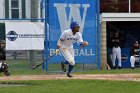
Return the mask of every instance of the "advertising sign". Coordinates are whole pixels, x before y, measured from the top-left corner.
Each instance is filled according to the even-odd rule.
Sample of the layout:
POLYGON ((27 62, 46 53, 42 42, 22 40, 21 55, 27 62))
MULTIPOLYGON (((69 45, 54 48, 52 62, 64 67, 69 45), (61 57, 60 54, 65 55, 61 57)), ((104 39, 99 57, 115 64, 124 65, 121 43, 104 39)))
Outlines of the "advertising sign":
POLYGON ((44 48, 44 28, 42 24, 40 23, 24 22, 7 22, 5 23, 6 29, 6 50, 43 50, 44 48))

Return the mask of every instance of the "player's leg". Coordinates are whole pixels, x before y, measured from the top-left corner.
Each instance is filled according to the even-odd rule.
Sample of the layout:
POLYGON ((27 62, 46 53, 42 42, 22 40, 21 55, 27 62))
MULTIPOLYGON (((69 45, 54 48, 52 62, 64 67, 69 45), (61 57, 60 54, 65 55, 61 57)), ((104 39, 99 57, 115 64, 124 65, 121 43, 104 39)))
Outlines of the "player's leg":
POLYGON ((4 71, 1 69, 3 69, 2 64, 1 62, 0 65, 0 72, 4 71))
POLYGON ((133 56, 131 56, 130 59, 131 68, 134 69, 135 59, 135 57, 133 56))
POLYGON ((62 54, 67 61, 65 61, 66 64, 70 64, 69 65, 67 76, 70 77, 72 77, 70 74, 73 68, 75 63, 74 59, 75 58, 71 55, 70 50, 66 49, 61 49, 62 54))
MULTIPOLYGON (((65 61, 61 61, 61 68, 63 72, 66 72, 66 64, 69 64, 67 60, 65 61)), ((66 52, 68 52, 67 48, 60 48, 60 50, 65 59, 67 59, 66 55, 69 54, 66 52)))
POLYGON ((63 61, 65 62, 61 61, 61 68, 63 72, 66 72, 66 64, 69 64, 68 61, 63 61))
POLYGON ((75 49, 71 48, 68 50, 72 57, 72 59, 73 60, 69 61, 69 66, 67 74, 68 77, 72 77, 72 75, 70 75, 70 74, 73 69, 75 64, 74 57, 74 50, 75 49))
POLYGON ((61 63, 62 71, 66 72, 66 65, 68 64, 69 66, 69 63, 66 59, 65 61, 61 61, 61 63))
POLYGON ((69 62, 67 60, 62 63, 66 64, 69 64, 69 62))
POLYGON ((118 66, 120 70, 121 68, 121 50, 119 46, 117 49, 117 54, 116 54, 118 61, 118 66))
POLYGON ((117 68, 115 66, 116 54, 116 48, 113 48, 112 53, 112 57, 113 69, 117 68))
POLYGON ((74 67, 74 65, 69 64, 69 66, 67 74, 68 77, 73 77, 71 74, 71 72, 74 67))
POLYGON ((72 75, 70 75, 71 72, 75 64, 74 58, 73 55, 74 57, 74 52, 73 48, 69 48, 71 49, 63 49, 61 50, 62 54, 65 58, 69 64, 68 69, 67 75, 68 77, 72 77, 72 75))

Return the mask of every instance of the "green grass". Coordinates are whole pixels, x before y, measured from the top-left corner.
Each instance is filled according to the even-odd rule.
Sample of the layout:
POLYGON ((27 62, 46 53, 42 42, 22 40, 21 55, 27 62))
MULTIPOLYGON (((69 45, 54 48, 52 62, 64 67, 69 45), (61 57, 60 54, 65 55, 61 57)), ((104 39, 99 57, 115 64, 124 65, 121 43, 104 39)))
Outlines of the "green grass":
POLYGON ((77 74, 123 74, 136 73, 140 73, 140 68, 136 68, 133 70, 129 68, 122 68, 122 69, 108 70, 89 70, 78 72, 74 72, 77 74))
MULTIPOLYGON (((60 63, 56 64, 52 64, 51 61, 49 64, 49 68, 47 73, 46 70, 42 70, 42 66, 41 66, 34 70, 32 70, 32 67, 30 63, 25 59, 17 59, 15 60, 11 59, 7 59, 7 62, 10 66, 10 70, 12 75, 30 75, 39 74, 54 73, 60 72, 61 74, 62 70, 61 72, 61 67, 60 63)), ((81 66, 77 65, 75 66, 75 70, 80 70, 81 66)), ((40 61, 39 61, 36 63, 33 64, 39 64, 42 62, 40 61)))
POLYGON ((3 82, 5 81, 0 82, 1 83, 9 83, 15 84, 13 83, 22 84, 29 84, 32 86, 24 86, 16 87, 18 86, 12 87, 1 87, 0 90, 1 93, 139 93, 140 90, 139 85, 140 87, 140 82, 122 81, 112 81, 106 80, 108 81, 102 80, 43 80, 41 81, 15 81, 3 82))
MULTIPOLYGON (((50 61, 49 66, 48 72, 47 72, 44 70, 42 70, 41 66, 38 68, 34 70, 31 69, 31 64, 28 64, 30 63, 26 61, 28 60, 23 60, 19 59, 15 60, 11 59, 9 60, 7 60, 7 61, 10 66, 10 70, 12 75, 25 75, 23 74, 28 75, 41 74, 56 73, 60 72, 61 74, 62 70, 61 72, 61 67, 59 63, 57 64, 52 64, 50 61)), ((82 65, 80 64, 76 64, 73 71, 75 71, 72 73, 79 74, 118 74, 133 73, 140 73, 140 68, 137 68, 133 70, 129 68, 122 68, 121 70, 117 69, 113 70, 84 70, 82 69, 82 65)), ((35 64, 40 64, 38 63, 42 61, 37 61, 39 62, 35 64)))
MULTIPOLYGON (((10 70, 12 75, 28 75, 43 74, 47 74, 54 73, 52 74, 60 72, 61 74, 62 70, 61 72, 61 68, 60 64, 53 64, 49 63, 49 69, 47 73, 46 70, 42 70, 41 67, 41 66, 38 68, 34 70, 31 69, 31 64, 28 64, 30 63, 26 61, 28 60, 20 60, 22 59, 18 60, 14 60, 10 59, 11 60, 7 60, 7 61, 10 66, 10 70)), ((137 68, 133 70, 129 68, 122 68, 121 70, 117 69, 113 70, 83 70, 80 64, 76 64, 73 71, 75 71, 72 73, 77 74, 118 74, 133 73, 140 73, 140 68, 137 68)), ((40 60, 38 63, 35 64, 39 64, 40 60)), ((0 74, 1 76, 1 72, 0 74)))
MULTIPOLYGON (((31 64, 28 64, 30 63, 26 61, 28 60, 16 59, 18 60, 8 59, 7 62, 9 64, 10 68, 9 68, 12 76, 13 75, 30 75, 41 74, 45 74, 46 72, 46 71, 41 69, 41 65, 38 69, 35 70, 32 70, 32 68, 31 64)), ((1 72, 0 74, 2 75, 1 72)), ((36 64, 38 64, 37 62, 36 64)))
MULTIPOLYGON (((124 81, 119 81, 101 80, 85 80, 70 79, 66 80, 39 80, 17 81, 0 81, 0 84, 21 84, 32 85, 30 86, 8 86, 4 87, 0 86, 0 93, 40 93, 139 93, 140 90, 139 85, 140 87, 140 82, 124 81)), ((46 72, 46 71, 41 69, 41 67, 35 70, 33 70, 30 68, 30 64, 28 63, 24 60, 10 60, 10 63, 9 61, 11 73, 13 75, 19 76, 20 75, 33 75, 48 74, 46 73, 53 74, 50 72, 46 72)), ((120 71, 119 69, 113 70, 82 70, 80 65, 76 65, 74 69, 74 74, 116 74, 135 73, 140 73, 140 68, 137 68, 133 70, 128 68, 122 68, 120 71)), ((48 69, 51 71, 60 70, 60 64, 51 64, 49 65, 53 68, 48 69)))
MULTIPOLYGON (((140 68, 135 69, 133 70, 128 68, 128 69, 114 70, 85 70, 75 71, 75 70, 71 73, 76 74, 127 74, 132 73, 130 74, 135 73, 140 73, 140 68)), ((49 74, 57 74, 63 72, 61 71, 56 72, 50 71, 46 72, 46 70, 38 69, 33 70, 31 69, 10 69, 11 73, 11 75, 15 76, 16 75, 34 75, 49 74)), ((0 75, 3 75, 3 73, 0 73, 0 75)))

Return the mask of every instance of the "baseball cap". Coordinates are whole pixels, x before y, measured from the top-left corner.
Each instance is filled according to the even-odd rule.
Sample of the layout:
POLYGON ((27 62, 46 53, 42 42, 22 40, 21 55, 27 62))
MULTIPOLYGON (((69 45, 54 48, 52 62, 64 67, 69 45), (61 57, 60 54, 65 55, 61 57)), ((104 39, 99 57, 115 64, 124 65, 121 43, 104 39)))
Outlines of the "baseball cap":
POLYGON ((72 23, 71 21, 70 28, 72 29, 76 27, 79 27, 79 23, 77 21, 73 21, 72 23))

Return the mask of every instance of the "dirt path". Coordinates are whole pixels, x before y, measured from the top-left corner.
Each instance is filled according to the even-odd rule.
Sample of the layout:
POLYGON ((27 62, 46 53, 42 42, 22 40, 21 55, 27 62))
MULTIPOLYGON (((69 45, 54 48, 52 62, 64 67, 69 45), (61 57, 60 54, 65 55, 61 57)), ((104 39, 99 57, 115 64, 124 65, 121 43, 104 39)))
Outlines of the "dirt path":
POLYGON ((68 78, 66 75, 62 74, 56 74, 54 75, 30 75, 14 76, 2 76, 0 77, 0 81, 11 80, 53 80, 68 79, 86 79, 101 80, 112 80, 127 81, 139 81, 140 83, 140 74, 76 74, 72 75, 75 77, 71 78, 68 78))

